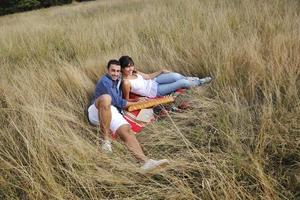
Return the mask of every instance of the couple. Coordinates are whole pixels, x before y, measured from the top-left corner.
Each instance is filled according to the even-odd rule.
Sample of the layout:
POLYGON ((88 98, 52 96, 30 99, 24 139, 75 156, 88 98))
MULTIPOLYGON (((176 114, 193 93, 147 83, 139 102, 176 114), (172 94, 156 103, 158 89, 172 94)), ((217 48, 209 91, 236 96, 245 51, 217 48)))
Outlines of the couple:
POLYGON ((135 70, 134 62, 131 57, 127 56, 122 56, 119 60, 121 67, 123 82, 122 84, 123 98, 129 101, 135 101, 135 99, 130 99, 130 92, 144 97, 153 98, 159 96, 163 96, 168 95, 177 90, 183 88, 189 88, 194 86, 198 86, 211 81, 211 77, 208 77, 201 79, 197 77, 186 77, 178 73, 171 72, 167 70, 161 70, 150 74, 146 74, 135 70))
POLYGON ((168 164, 168 159, 157 160, 149 159, 144 153, 138 141, 132 132, 130 126, 121 113, 126 108, 137 103, 129 99, 129 92, 131 90, 137 94, 149 97, 154 97, 158 95, 163 95, 172 92, 179 88, 187 88, 199 84, 201 79, 185 77, 179 74, 166 71, 157 72, 152 74, 146 74, 134 71, 134 64, 132 60, 129 56, 121 56, 120 61, 116 60, 110 60, 107 65, 107 73, 102 78, 98 80, 91 104, 88 109, 88 119, 92 124, 100 126, 100 131, 103 138, 102 149, 107 152, 112 153, 111 140, 111 134, 117 134, 125 144, 129 150, 142 165, 141 168, 144 171, 149 171, 163 165, 168 164), (124 95, 120 88, 121 82, 121 68, 125 79, 123 85, 124 95), (134 83, 138 80, 142 80, 142 83, 134 83), (177 80, 175 79, 180 77, 183 77, 177 80), (187 80, 182 82, 181 79, 187 80), (169 91, 172 87, 173 91, 169 91), (170 85, 165 87, 165 84, 170 85), (143 91, 140 94, 139 91, 143 91))

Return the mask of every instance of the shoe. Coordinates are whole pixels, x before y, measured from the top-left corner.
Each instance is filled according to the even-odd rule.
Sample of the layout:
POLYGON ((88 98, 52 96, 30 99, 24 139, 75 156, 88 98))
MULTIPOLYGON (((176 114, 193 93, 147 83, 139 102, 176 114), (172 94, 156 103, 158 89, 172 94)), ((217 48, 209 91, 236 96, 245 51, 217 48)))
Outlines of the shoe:
POLYGON ((200 83, 201 84, 199 85, 204 84, 208 83, 212 81, 212 77, 204 77, 206 78, 199 79, 200 83))
POLYGON ((140 168, 145 172, 147 172, 155 169, 159 167, 161 167, 165 165, 169 164, 169 160, 166 159, 158 160, 149 159, 149 160, 145 162, 145 164, 140 168))
POLYGON ((197 81, 201 78, 197 77, 187 77, 187 80, 192 81, 197 81))
POLYGON ((104 140, 102 144, 101 149, 105 152, 111 154, 112 153, 112 149, 111 142, 108 140, 104 140))

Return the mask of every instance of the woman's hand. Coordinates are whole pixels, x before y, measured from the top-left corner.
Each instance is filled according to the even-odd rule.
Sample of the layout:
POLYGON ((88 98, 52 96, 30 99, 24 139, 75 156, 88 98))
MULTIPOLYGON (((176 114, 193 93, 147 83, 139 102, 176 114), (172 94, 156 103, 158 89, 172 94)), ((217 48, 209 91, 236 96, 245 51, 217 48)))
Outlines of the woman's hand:
POLYGON ((131 98, 133 99, 128 99, 129 102, 138 102, 139 100, 139 98, 131 98))
POLYGON ((138 100, 138 102, 143 102, 148 100, 148 98, 146 97, 139 97, 138 100))
POLYGON ((172 71, 166 70, 168 69, 164 69, 160 71, 163 73, 170 73, 172 71))
POLYGON ((148 98, 146 97, 136 97, 138 98, 130 99, 130 102, 142 102, 147 101, 148 98))

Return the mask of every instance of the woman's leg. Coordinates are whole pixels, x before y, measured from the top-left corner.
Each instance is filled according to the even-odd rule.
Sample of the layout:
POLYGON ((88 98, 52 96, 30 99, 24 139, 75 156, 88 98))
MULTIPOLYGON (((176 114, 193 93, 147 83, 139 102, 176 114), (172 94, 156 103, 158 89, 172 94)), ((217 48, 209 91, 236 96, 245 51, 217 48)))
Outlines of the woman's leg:
POLYGON ((172 83, 177 81, 181 79, 188 79, 186 80, 192 81, 192 86, 201 84, 199 81, 200 79, 197 77, 187 77, 182 75, 178 73, 172 72, 168 73, 165 73, 158 75, 155 79, 156 82, 160 84, 172 83))
POLYGON ((162 96, 167 95, 171 93, 176 91, 178 89, 185 88, 189 88, 193 86, 195 86, 199 84, 198 81, 190 81, 186 79, 181 79, 177 81, 172 83, 164 84, 158 84, 157 95, 158 96, 162 96))
POLYGON ((181 79, 186 79, 186 77, 178 73, 172 72, 168 73, 163 73, 159 75, 155 78, 155 81, 160 84, 172 83, 177 81, 181 79))

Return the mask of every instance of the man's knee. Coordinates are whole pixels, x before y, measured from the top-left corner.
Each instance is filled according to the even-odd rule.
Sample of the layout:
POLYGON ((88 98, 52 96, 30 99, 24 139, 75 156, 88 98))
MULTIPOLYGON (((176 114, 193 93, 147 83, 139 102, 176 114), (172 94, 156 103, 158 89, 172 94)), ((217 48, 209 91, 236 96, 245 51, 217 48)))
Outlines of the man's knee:
POLYGON ((117 131, 117 133, 124 142, 125 140, 125 142, 130 140, 134 137, 136 136, 131 132, 130 124, 129 126, 129 124, 125 124, 121 126, 117 129, 116 133, 117 131))
POLYGON ((105 94, 100 96, 96 99, 95 104, 98 110, 101 109, 109 109, 111 104, 111 100, 112 100, 110 95, 105 94))

